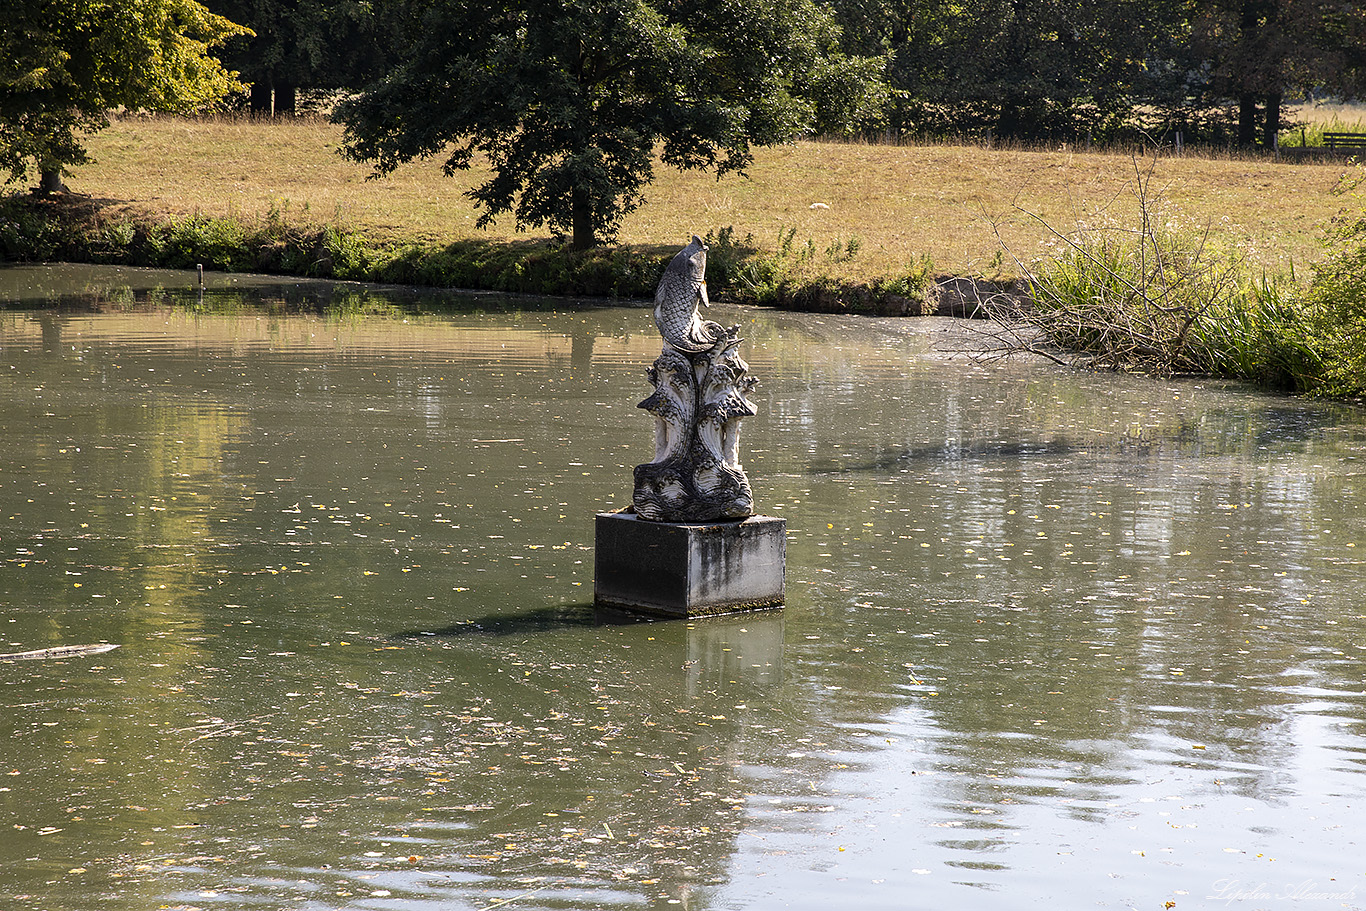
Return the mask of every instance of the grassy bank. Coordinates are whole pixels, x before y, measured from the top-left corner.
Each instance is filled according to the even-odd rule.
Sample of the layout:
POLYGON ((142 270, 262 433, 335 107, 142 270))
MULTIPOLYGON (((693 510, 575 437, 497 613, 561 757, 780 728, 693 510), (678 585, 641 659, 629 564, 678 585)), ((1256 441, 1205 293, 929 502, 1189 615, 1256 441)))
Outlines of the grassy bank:
POLYGON ((659 167, 646 204, 625 220, 618 245, 575 254, 549 237, 516 233, 510 220, 483 231, 465 191, 485 176, 477 170, 448 179, 434 162, 411 163, 381 181, 336 154, 341 131, 323 120, 131 118, 117 121, 89 143, 96 161, 69 179, 70 193, 46 201, 15 192, 0 201, 0 259, 83 261, 257 272, 558 295, 648 299, 666 261, 695 232, 711 242, 708 277, 713 298, 806 310, 897 315, 933 312, 947 297, 945 279, 966 277, 1007 288, 1027 274, 1035 283, 1037 340, 1115 368, 1237 377, 1272 387, 1347 396, 1361 395, 1366 357, 1342 359, 1366 326, 1353 310, 1329 306, 1324 275, 1334 274, 1339 299, 1366 268, 1348 248, 1366 233, 1343 234, 1344 182, 1356 170, 1352 162, 1308 158, 1284 160, 1216 154, 982 148, 960 145, 879 146, 809 142, 759 151, 748 178, 724 180, 659 167), (1326 261, 1323 237, 1336 218, 1339 227, 1326 261))
MULTIPOLYGON (((88 200, 63 194, 53 198, 12 197, 0 202, 0 261, 60 261, 273 274, 542 295, 647 300, 677 246, 618 245, 578 253, 555 241, 471 238, 444 244, 378 243, 351 228, 291 219, 277 209, 255 218, 196 214, 154 216, 128 211, 113 213, 88 200)), ((708 282, 713 297, 739 303, 769 305, 787 309, 903 316, 933 312, 937 296, 928 261, 922 260, 896 274, 863 280, 834 278, 822 272, 822 264, 845 262, 855 254, 855 243, 818 253, 786 233, 774 250, 764 251, 726 227, 706 234, 709 245, 708 282)))
POLYGON ((1366 396, 1366 203, 1355 191, 1361 181, 1347 181, 1341 189, 1344 208, 1328 229, 1323 257, 1302 272, 1262 270, 1210 234, 1164 218, 1160 201, 1151 195, 1151 173, 1137 173, 1134 196, 1140 216, 1129 222, 1098 225, 1058 238, 1061 250, 1031 271, 1032 307, 1025 313, 991 304, 1002 327, 1002 352, 1029 351, 1065 362, 1169 376, 1188 375, 1236 379, 1270 390, 1361 400, 1366 396))
MULTIPOLYGON (((727 229, 761 253, 778 254, 786 238, 797 283, 819 277, 835 285, 857 286, 895 280, 930 261, 941 275, 989 274, 1001 268, 1002 243, 1025 262, 1050 253, 1052 239, 1029 214, 1063 228, 1121 213, 1134 173, 1133 156, 1125 152, 995 149, 956 145, 879 146, 805 142, 758 152, 748 178, 724 179, 659 167, 645 204, 625 220, 619 241, 628 249, 648 251, 681 246, 691 234, 727 229)), ((485 232, 473 227, 479 211, 461 194, 484 175, 477 170, 445 178, 438 162, 416 162, 381 180, 367 180, 368 169, 339 157, 340 129, 311 117, 275 123, 240 119, 130 118, 118 120, 89 142, 94 161, 67 181, 108 222, 146 223, 168 218, 228 219, 249 227, 274 217, 299 230, 330 228, 376 249, 413 245, 433 250, 464 241, 507 242, 549 240, 516 232, 510 219, 485 232)), ((1190 155, 1156 160, 1155 180, 1184 219, 1211 225, 1222 238, 1245 249, 1260 266, 1283 268, 1315 257, 1320 228, 1337 210, 1332 190, 1344 168, 1340 162, 1288 164, 1259 159, 1190 155)))

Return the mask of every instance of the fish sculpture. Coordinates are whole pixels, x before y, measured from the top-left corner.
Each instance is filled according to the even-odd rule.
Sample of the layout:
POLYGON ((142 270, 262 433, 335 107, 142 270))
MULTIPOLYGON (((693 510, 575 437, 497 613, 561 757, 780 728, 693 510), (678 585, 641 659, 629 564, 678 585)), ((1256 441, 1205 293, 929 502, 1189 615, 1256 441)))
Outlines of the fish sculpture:
POLYGON ((716 322, 702 319, 699 314, 698 303, 709 307, 705 278, 707 246, 694 234, 689 244, 673 257, 657 287, 655 298, 654 319, 664 341, 674 348, 687 354, 696 354, 708 351, 726 336, 725 329, 716 322))
POLYGON ((737 520, 753 514, 753 493, 739 460, 739 420, 757 413, 755 405, 746 397, 757 381, 747 376, 748 366, 739 355, 739 326, 727 327, 699 317, 698 305, 709 306, 705 278, 707 246, 695 234, 688 245, 673 257, 657 287, 654 319, 664 341, 663 350, 647 373, 655 393, 638 405, 655 417, 655 459, 635 467, 633 505, 637 517, 651 522, 705 522, 737 520))

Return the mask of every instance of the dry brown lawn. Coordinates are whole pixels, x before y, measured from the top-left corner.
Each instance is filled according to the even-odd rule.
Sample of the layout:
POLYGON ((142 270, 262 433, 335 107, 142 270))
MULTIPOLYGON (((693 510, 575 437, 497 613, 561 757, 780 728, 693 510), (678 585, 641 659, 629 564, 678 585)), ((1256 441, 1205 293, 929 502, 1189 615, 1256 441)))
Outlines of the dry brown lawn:
POLYGON ((1321 125, 1327 128, 1358 132, 1366 132, 1366 104, 1355 102, 1323 101, 1298 107, 1291 112, 1296 120, 1311 125, 1321 125))
MULTIPOLYGON (((689 235, 730 226, 767 248, 776 247, 780 233, 794 229, 796 245, 811 243, 828 274, 860 280, 895 274, 926 254, 940 273, 992 272, 1005 243, 1004 271, 1010 272, 1012 256, 1028 262, 1056 244, 1048 228, 1065 233, 1099 218, 1132 216, 1136 175, 1150 174, 1149 191, 1163 200, 1163 218, 1211 231, 1267 267, 1301 266, 1317 257, 1322 230, 1344 203, 1333 190, 1352 166, 1346 163, 1294 163, 1223 156, 1145 157, 1115 152, 991 149, 961 145, 880 145, 803 142, 759 151, 746 179, 677 172, 660 166, 643 207, 624 222, 621 243, 682 245, 689 235), (850 238, 858 238, 860 253, 847 263, 828 260, 826 248, 846 247, 850 238)), ((276 209, 295 222, 328 222, 359 231, 377 241, 445 242, 474 236, 517 237, 509 217, 486 232, 474 227, 478 212, 462 193, 481 177, 477 171, 446 178, 437 161, 414 163, 383 179, 367 180, 368 168, 339 157, 340 127, 309 117, 277 123, 240 119, 133 118, 118 120, 88 143, 96 161, 68 179, 71 189, 115 202, 114 208, 155 213, 230 215, 249 220, 276 209)))

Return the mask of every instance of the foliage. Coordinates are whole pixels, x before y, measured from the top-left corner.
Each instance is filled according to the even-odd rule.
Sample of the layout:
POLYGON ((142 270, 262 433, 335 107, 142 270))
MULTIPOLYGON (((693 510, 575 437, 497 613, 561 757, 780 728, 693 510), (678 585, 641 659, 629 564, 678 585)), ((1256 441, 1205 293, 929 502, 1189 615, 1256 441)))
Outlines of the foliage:
POLYGON ((444 155, 446 173, 468 169, 478 156, 491 166, 493 176, 467 193, 482 207, 481 226, 509 212, 521 228, 546 226, 557 236, 572 235, 576 250, 614 238, 622 217, 637 208, 652 177, 656 148, 668 167, 741 173, 752 160, 752 146, 788 142, 816 125, 838 129, 846 118, 868 116, 858 98, 877 89, 877 67, 865 60, 845 58, 837 49, 838 28, 811 0, 421 0, 420 26, 409 55, 394 71, 338 107, 335 117, 346 126, 345 153, 384 174, 415 158, 444 155))
POLYGON ((275 113, 293 112, 297 88, 330 89, 358 89, 379 76, 397 49, 397 41, 384 5, 356 0, 202 0, 212 12, 249 27, 253 32, 228 41, 220 55, 225 65, 240 72, 242 79, 252 84, 251 107, 256 112, 271 113, 271 90, 275 89, 275 113))
MULTIPOLYGON (((211 270, 280 274, 532 294, 648 300, 676 247, 646 246, 599 247, 582 252, 544 241, 465 240, 441 246, 375 244, 359 233, 336 225, 304 226, 292 224, 287 207, 275 207, 262 218, 251 220, 198 215, 147 220, 124 216, 105 220, 92 205, 84 211, 35 196, 0 199, 0 262, 57 260, 191 269, 200 264, 211 270)), ((921 315, 934 283, 929 259, 923 256, 902 273, 866 282, 831 278, 823 269, 849 261, 860 253, 861 240, 852 236, 820 251, 811 239, 796 245, 794 228, 782 232, 783 246, 778 252, 760 250, 750 235, 740 240, 729 227, 708 233, 708 282, 713 299, 797 309, 894 315, 921 315)))
POLYGON ((240 271, 247 267, 241 253, 245 238, 245 231, 240 223, 230 219, 192 216, 184 219, 174 219, 152 227, 147 233, 145 241, 150 254, 159 264, 170 268, 189 269, 201 264, 210 269, 230 271, 240 271))
POLYGON ((1002 138, 1034 140, 1094 133, 1097 139, 1111 138, 1144 91, 1147 72, 1143 64, 1156 37, 1153 32, 1163 21, 1164 4, 1117 0, 1077 4, 1048 0, 1030 3, 1019 0, 988 0, 983 3, 952 7, 937 16, 938 39, 898 50, 896 74, 920 101, 919 115, 933 124, 989 131, 1002 138))
POLYGON ((1065 361, 1057 352, 1080 353, 1094 366, 1139 370, 1162 376, 1190 374, 1241 379, 1269 388, 1301 391, 1315 388, 1323 350, 1315 343, 1304 307, 1289 294, 1290 281, 1255 273, 1236 253, 1211 243, 1208 232, 1180 226, 1165 218, 1160 199, 1150 193, 1150 175, 1136 169, 1135 192, 1138 210, 1132 221, 1086 228, 1074 235, 1057 234, 1063 251, 1033 269, 1031 285, 1035 308, 1017 325, 1013 315, 997 314, 1012 327, 1008 350, 1026 349, 1065 361))
POLYGON ((1315 266, 1306 297, 1316 353, 1324 364, 1316 392, 1335 397, 1360 397, 1366 395, 1366 209, 1356 191, 1361 177, 1348 179, 1340 190, 1354 199, 1354 206, 1332 224, 1327 238, 1328 256, 1315 266))
POLYGON ((813 106, 813 114, 809 132, 817 135, 843 138, 877 133, 885 126, 890 94, 885 82, 886 59, 874 57, 841 58, 818 60, 806 77, 806 92, 813 106))
POLYGON ((795 226, 779 230, 774 250, 758 249, 750 235, 737 245, 731 228, 705 238, 710 247, 708 255, 709 283, 714 261, 721 265, 717 270, 729 291, 729 297, 738 302, 800 311, 881 315, 921 315, 929 311, 929 298, 934 285, 931 259, 923 256, 905 270, 867 282, 856 282, 833 277, 826 272, 829 267, 856 259, 864 242, 856 235, 830 242, 822 252, 810 236, 798 245, 795 226))
POLYGON ((1285 97, 1305 96, 1312 89, 1350 97, 1366 89, 1366 60, 1361 50, 1366 39, 1366 5, 1357 0, 1326 4, 1305 0, 1213 0, 1193 6, 1184 44, 1185 66, 1193 73, 1198 66, 1203 87, 1209 98, 1229 100, 1236 110, 1236 142, 1246 147, 1256 143, 1260 131, 1262 145, 1270 148, 1283 125, 1281 110, 1285 97))
MULTIPOLYGON (((1237 256, 1209 244, 1208 234, 1173 228, 1162 220, 1158 201, 1147 195, 1147 177, 1140 174, 1136 185, 1139 204, 1136 226, 1109 225, 1066 237, 1063 253, 1037 266, 1032 277, 1035 309, 1021 320, 1014 314, 996 313, 1007 331, 1001 352, 1031 351, 1065 361, 1070 353, 1081 353, 1095 366, 1141 370, 1160 375, 1191 374, 1244 380, 1268 389, 1303 392, 1335 398, 1366 397, 1366 208, 1359 200, 1332 225, 1327 238, 1328 256, 1314 266, 1308 286, 1298 284, 1293 273, 1278 278, 1252 272, 1237 256)), ((1362 178, 1352 175, 1340 191, 1354 194, 1362 178)))
POLYGON ((1282 105, 1312 90, 1351 98, 1366 89, 1366 0, 1327 4, 1308 0, 1211 0, 1202 4, 1171 0, 986 0, 968 5, 931 0, 826 0, 843 28, 845 49, 852 53, 890 55, 888 120, 897 132, 941 137, 968 134, 1018 141, 1083 140, 1105 142, 1182 133, 1186 141, 1255 143, 1259 134, 1267 147, 1284 124, 1282 105))
POLYGON ((88 160, 80 136, 103 128, 107 110, 117 107, 188 112, 215 102, 238 87, 234 77, 209 55, 210 49, 244 30, 191 0, 29 0, 9 5, 0 24, 0 166, 8 171, 8 181, 23 180, 34 163, 52 185, 62 169, 88 160))

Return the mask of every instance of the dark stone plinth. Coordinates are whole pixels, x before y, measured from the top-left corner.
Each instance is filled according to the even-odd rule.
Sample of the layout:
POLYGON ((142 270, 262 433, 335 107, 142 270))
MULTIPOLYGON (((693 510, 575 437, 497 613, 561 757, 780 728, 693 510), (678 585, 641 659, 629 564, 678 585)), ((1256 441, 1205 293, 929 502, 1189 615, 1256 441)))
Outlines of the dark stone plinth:
POLYGON ((642 520, 632 513, 600 513, 595 518, 595 602, 599 605, 676 617, 688 617, 778 608, 784 604, 785 576, 786 520, 756 515, 739 521, 708 523, 673 523, 642 520))

